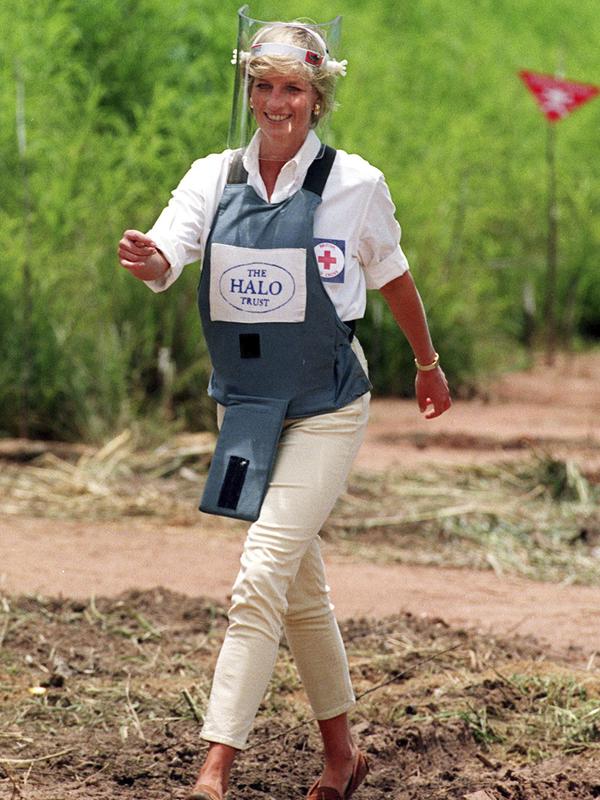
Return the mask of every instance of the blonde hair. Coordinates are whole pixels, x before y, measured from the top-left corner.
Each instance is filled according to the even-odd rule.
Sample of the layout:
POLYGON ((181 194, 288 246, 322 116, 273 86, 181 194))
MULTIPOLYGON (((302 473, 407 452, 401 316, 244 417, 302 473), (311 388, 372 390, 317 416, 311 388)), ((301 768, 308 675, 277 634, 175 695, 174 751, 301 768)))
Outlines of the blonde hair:
MULTIPOLYGON (((268 72, 275 72, 279 74, 292 74, 307 80, 315 89, 319 97, 319 113, 312 112, 311 127, 315 127, 323 117, 333 110, 336 76, 321 67, 315 67, 285 55, 264 55, 254 57, 250 56, 246 65, 249 78, 248 92, 250 93, 255 79, 264 77, 268 72)), ((251 44, 274 42, 291 45, 316 52, 327 58, 327 53, 323 51, 322 34, 317 28, 317 36, 301 22, 296 23, 275 23, 262 27, 253 38, 251 44)))

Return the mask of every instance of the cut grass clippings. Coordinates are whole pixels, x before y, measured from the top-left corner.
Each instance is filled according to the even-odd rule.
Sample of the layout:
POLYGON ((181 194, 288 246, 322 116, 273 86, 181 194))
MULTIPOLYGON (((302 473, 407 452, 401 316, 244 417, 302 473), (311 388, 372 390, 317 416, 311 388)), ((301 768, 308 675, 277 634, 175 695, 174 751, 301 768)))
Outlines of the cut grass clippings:
POLYGON ((393 471, 383 474, 353 473, 348 491, 340 500, 325 530, 340 551, 379 561, 493 570, 500 575, 520 575, 531 579, 568 583, 596 584, 600 578, 600 520, 598 487, 588 483, 573 463, 557 461, 548 455, 533 454, 526 460, 496 465, 460 467, 423 467, 418 473, 393 471))
MULTIPOLYGON (((498 574, 518 575, 532 579, 565 583, 596 584, 600 579, 600 488, 588 482, 574 462, 565 462, 547 453, 532 450, 525 459, 493 465, 420 467, 419 471, 353 472, 347 493, 340 499, 322 534, 336 551, 376 561, 493 570, 498 574)), ((156 449, 141 449, 127 430, 100 449, 74 447, 72 453, 33 450, 28 461, 0 451, 0 514, 98 520, 145 516, 192 527, 198 521, 197 507, 214 443, 212 434, 179 435, 156 449)))

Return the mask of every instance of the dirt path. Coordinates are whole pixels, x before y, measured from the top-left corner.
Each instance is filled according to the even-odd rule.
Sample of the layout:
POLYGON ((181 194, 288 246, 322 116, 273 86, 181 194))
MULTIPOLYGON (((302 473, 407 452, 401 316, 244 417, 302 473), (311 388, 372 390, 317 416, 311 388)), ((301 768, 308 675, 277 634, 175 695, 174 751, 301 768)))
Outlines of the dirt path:
MULTIPOLYGON (((192 596, 204 595, 225 603, 238 567, 241 538, 230 533, 218 536, 209 528, 164 527, 149 522, 89 523, 7 517, 0 519, 0 538, 9 545, 4 548, 0 574, 1 588, 8 593, 24 592, 87 598, 91 594, 112 596, 132 587, 143 589, 161 586, 192 596)), ((326 558, 333 599, 340 618, 365 615, 381 616, 405 610, 440 617, 452 625, 470 626, 497 633, 515 632, 533 635, 559 651, 574 646, 582 648, 585 658, 600 648, 600 588, 544 584, 482 572, 417 566, 364 564, 332 554, 326 546, 326 558)))
POLYGON ((575 459, 589 474, 600 475, 600 353, 583 356, 561 356, 555 367, 540 366, 530 371, 507 375, 490 385, 483 399, 456 401, 451 411, 437 419, 427 421, 416 412, 413 400, 375 400, 372 405, 367 439, 357 458, 356 466, 367 469, 384 469, 395 465, 408 467, 430 462, 473 464, 515 458, 528 446, 551 450, 556 456, 575 459))
MULTIPOLYGON (((362 470, 382 470, 394 465, 408 466, 431 462, 471 464, 517 456, 527 442, 578 462, 592 481, 600 475, 600 354, 566 360, 553 367, 507 377, 491 388, 489 401, 457 402, 451 413, 430 423, 420 418, 412 401, 375 400, 369 432, 356 464, 362 470)), ((129 587, 149 588, 160 585, 191 595, 205 595, 225 602, 237 569, 242 528, 221 523, 214 518, 199 517, 197 527, 172 526, 166 528, 151 520, 129 519, 114 523, 70 521, 6 516, 0 518, 0 590, 11 593, 30 592, 86 597, 92 594, 114 595, 129 587)), ((534 635, 557 649, 579 646, 586 657, 600 649, 600 563, 598 587, 556 586, 497 576, 492 573, 407 566, 367 565, 343 558, 325 546, 332 595, 340 616, 383 615, 403 610, 440 617, 449 623, 499 632, 515 631, 534 635)))

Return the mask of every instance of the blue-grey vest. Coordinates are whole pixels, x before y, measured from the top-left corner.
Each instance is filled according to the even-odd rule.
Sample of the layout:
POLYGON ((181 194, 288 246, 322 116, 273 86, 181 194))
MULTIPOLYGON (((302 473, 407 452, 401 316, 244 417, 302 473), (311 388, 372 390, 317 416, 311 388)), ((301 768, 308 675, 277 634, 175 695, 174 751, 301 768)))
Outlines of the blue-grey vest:
POLYGON ((323 146, 309 169, 302 189, 278 204, 265 202, 248 183, 240 151, 234 158, 216 215, 208 238, 198 292, 199 311, 213 369, 208 393, 226 409, 200 507, 202 511, 249 520, 257 519, 267 489, 284 420, 329 412, 343 407, 371 389, 369 381, 351 347, 352 329, 341 321, 321 279, 313 245, 313 218, 336 155, 335 150, 323 146))

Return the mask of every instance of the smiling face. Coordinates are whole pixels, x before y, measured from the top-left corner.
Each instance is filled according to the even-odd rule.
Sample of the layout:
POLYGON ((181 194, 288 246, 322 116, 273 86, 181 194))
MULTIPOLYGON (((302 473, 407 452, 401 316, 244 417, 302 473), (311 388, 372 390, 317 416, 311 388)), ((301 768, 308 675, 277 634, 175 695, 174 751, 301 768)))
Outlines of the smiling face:
POLYGON ((263 136, 264 147, 278 151, 289 151, 289 157, 295 154, 304 141, 310 128, 312 115, 315 104, 319 99, 317 91, 308 80, 293 74, 280 74, 276 72, 270 72, 254 80, 251 91, 250 98, 255 118, 263 136))

